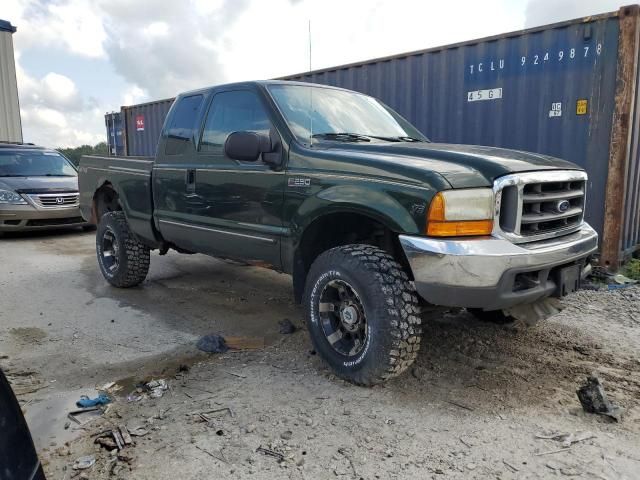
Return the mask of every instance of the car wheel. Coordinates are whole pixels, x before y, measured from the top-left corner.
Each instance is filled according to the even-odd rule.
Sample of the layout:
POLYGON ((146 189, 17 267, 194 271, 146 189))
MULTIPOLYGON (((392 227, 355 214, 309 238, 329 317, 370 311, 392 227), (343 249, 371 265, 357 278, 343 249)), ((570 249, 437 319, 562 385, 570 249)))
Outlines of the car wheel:
POLYGON ((400 265, 391 256, 379 248, 367 245, 349 245, 331 249, 320 255, 312 265, 307 278, 305 293, 306 317, 313 345, 318 353, 341 378, 360 385, 372 385, 385 381, 402 373, 414 362, 420 347, 421 333, 418 299, 415 289, 400 265))
POLYGON ((98 261, 102 274, 109 283, 117 287, 125 288, 139 285, 146 277, 149 269, 150 259, 150 251, 149 247, 141 243, 130 230, 123 212, 117 211, 104 214, 100 221, 96 234, 96 249, 98 261))

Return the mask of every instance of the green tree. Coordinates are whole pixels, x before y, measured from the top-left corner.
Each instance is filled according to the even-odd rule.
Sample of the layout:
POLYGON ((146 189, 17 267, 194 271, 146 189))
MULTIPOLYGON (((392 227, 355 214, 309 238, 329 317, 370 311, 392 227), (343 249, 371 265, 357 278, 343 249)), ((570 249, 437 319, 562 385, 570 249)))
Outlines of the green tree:
POLYGON ((101 142, 93 146, 89 145, 82 145, 78 147, 70 148, 57 148, 57 151, 64 155, 69 159, 78 167, 80 159, 83 155, 108 155, 108 147, 106 142, 101 142))

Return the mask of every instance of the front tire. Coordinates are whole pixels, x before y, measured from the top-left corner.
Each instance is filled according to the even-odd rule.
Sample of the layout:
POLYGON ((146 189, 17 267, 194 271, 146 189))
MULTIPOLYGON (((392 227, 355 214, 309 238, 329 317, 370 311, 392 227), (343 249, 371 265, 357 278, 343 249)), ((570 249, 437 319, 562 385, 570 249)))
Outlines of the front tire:
POLYGON ((139 241, 130 230, 123 212, 119 211, 105 213, 100 221, 96 233, 96 249, 99 267, 104 277, 111 285, 121 288, 126 288, 138 285, 146 278, 150 263, 150 249, 139 241))
POLYGON ((420 325, 418 299, 415 289, 400 265, 387 253, 376 247, 358 244, 334 248, 323 253, 314 262, 307 277, 305 293, 306 318, 313 345, 318 353, 339 377, 358 385, 372 385, 383 382, 404 372, 414 361, 419 350, 422 332, 420 325))

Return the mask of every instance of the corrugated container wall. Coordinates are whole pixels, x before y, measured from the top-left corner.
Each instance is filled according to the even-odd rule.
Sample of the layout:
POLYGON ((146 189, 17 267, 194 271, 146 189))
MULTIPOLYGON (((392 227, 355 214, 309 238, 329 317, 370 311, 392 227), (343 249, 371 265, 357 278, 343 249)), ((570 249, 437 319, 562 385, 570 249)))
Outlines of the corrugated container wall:
POLYGON ((105 114, 105 123, 107 134, 107 140, 109 155, 117 156, 121 156, 125 155, 124 142, 124 137, 125 135, 122 122, 122 117, 121 112, 113 112, 105 114))
MULTIPOLYGON (((611 205, 616 202, 610 198, 607 215, 605 204, 616 188, 608 177, 614 132, 621 134, 626 145, 631 136, 625 136, 621 112, 633 106, 617 104, 620 91, 620 61, 632 65, 636 79, 638 7, 633 5, 616 12, 468 42, 284 77, 284 79, 325 84, 356 90, 379 98, 409 120, 433 141, 442 142, 489 145, 542 153, 570 160, 585 168, 589 174, 587 220, 602 235, 613 224, 621 222, 611 205), (636 34, 633 58, 620 59, 623 18, 634 18, 635 24, 625 26, 628 44, 632 32, 636 34)), ((635 115, 633 157, 626 160, 627 179, 624 239, 605 235, 602 240, 609 246, 607 262, 616 263, 619 251, 629 253, 640 243, 638 144, 637 139, 640 116, 635 115)))
POLYGON ((0 141, 11 142, 23 142, 20 111, 19 106, 17 83, 12 35, 16 30, 9 21, 0 20, 0 141))
POLYGON ((165 118, 174 100, 175 99, 171 98, 132 106, 123 106, 121 109, 121 116, 124 123, 124 130, 125 134, 124 149, 127 156, 155 156, 158 143, 165 118))

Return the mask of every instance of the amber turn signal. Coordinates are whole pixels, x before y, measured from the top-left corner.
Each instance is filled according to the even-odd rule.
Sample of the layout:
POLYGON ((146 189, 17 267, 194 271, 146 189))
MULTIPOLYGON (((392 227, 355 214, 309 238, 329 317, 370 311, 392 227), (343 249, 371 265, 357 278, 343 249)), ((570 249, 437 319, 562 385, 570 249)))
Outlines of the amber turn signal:
MULTIPOLYGON (((439 192, 433 198, 429 208, 427 219, 427 235, 437 237, 474 236, 490 235, 493 229, 493 219, 474 219, 464 220, 460 219, 464 210, 461 205, 451 205, 457 211, 449 216, 456 219, 447 220, 447 199, 443 192, 439 192)), ((481 204, 485 199, 479 199, 481 204)), ((469 193, 468 189, 465 193, 469 193)))

